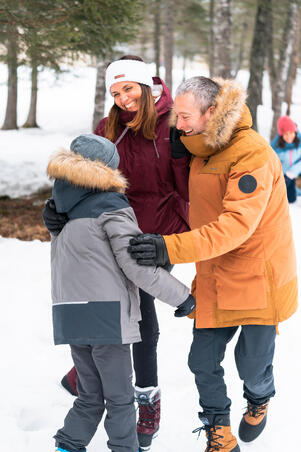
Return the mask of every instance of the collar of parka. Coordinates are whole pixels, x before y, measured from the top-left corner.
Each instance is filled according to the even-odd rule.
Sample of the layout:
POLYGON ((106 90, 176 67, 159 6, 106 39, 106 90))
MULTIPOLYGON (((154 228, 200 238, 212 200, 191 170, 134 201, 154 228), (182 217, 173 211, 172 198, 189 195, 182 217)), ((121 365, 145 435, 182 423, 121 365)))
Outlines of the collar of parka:
POLYGON ((52 156, 47 167, 47 174, 52 179, 63 179, 76 186, 94 190, 105 191, 113 191, 121 193, 124 193, 127 186, 126 179, 123 177, 118 169, 114 170, 98 160, 93 161, 69 150, 62 149, 52 156))
POLYGON ((252 125, 252 118, 249 110, 245 103, 247 95, 243 87, 236 80, 225 80, 218 77, 213 79, 220 87, 220 91, 216 98, 216 107, 206 124, 204 132, 200 134, 192 136, 181 136, 181 140, 187 149, 195 156, 206 158, 224 149, 235 137, 238 132, 243 129, 249 129, 252 125))

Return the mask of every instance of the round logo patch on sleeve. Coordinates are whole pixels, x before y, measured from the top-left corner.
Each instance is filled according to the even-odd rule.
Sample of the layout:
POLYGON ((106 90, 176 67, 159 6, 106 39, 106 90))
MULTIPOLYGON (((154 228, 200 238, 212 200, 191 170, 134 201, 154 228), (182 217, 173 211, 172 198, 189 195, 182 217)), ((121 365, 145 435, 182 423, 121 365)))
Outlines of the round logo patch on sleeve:
POLYGON ((257 183, 256 178, 250 175, 243 175, 239 180, 238 185, 240 190, 244 193, 251 193, 255 191, 257 187, 257 183))

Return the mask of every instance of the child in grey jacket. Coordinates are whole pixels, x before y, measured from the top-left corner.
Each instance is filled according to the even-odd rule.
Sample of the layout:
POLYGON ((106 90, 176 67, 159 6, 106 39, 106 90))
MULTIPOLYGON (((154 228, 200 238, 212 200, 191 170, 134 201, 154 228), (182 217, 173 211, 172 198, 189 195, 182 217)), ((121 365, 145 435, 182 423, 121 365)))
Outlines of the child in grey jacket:
POLYGON ((139 325, 140 315, 138 287, 174 307, 176 316, 186 316, 195 308, 195 300, 189 293, 189 289, 162 268, 138 266, 127 252, 129 240, 141 233, 134 214, 125 195, 126 181, 118 170, 119 158, 116 146, 105 138, 90 134, 77 136, 72 142, 70 150, 61 150, 51 158, 47 170, 50 177, 54 179, 53 197, 57 211, 68 216, 69 220, 59 235, 51 237, 51 266, 54 340, 56 344, 70 344, 72 357, 78 374, 78 397, 65 419, 64 426, 55 435, 57 451, 83 452, 91 440, 103 415, 105 408, 107 413, 104 424, 109 438, 108 447, 113 452, 137 452, 138 448, 130 350, 130 344, 140 341, 139 325))

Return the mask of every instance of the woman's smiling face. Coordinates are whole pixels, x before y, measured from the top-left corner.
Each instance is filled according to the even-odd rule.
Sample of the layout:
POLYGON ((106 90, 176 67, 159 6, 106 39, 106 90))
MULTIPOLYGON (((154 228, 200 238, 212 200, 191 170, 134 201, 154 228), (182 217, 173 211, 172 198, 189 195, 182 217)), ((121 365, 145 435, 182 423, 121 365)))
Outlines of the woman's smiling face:
POLYGON ((139 100, 142 94, 142 90, 140 85, 135 82, 125 81, 116 83, 111 86, 110 91, 114 99, 116 105, 123 110, 133 112, 137 112, 139 104, 139 100))
POLYGON ((294 140, 296 135, 294 131, 289 131, 285 133, 284 133, 282 137, 283 137, 283 139, 286 143, 291 144, 294 140))

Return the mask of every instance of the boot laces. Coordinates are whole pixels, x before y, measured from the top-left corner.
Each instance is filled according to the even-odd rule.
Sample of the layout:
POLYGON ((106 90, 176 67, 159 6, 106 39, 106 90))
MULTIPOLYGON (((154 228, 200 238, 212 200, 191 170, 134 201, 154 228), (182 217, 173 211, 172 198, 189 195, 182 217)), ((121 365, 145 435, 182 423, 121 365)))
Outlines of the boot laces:
POLYGON ((137 397, 136 400, 138 403, 138 405, 137 409, 139 409, 139 418, 137 424, 142 425, 146 423, 148 427, 154 428, 156 409, 155 400, 149 401, 151 400, 147 399, 137 397))
POLYGON ((224 437, 223 435, 219 435, 216 431, 221 429, 221 427, 220 426, 212 425, 206 425, 193 430, 192 434, 193 433, 198 433, 198 439, 202 431, 204 430, 206 431, 207 439, 207 445, 206 452, 216 451, 220 451, 221 449, 219 448, 223 447, 223 444, 217 441, 220 439, 223 439, 224 437))
POLYGON ((265 414, 266 409, 268 404, 268 402, 265 403, 260 405, 256 405, 249 402, 248 401, 248 405, 246 408, 247 411, 243 414, 248 414, 252 417, 257 418, 265 414))

